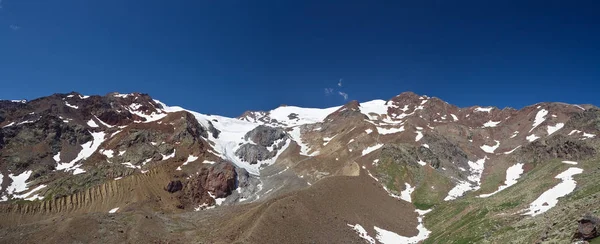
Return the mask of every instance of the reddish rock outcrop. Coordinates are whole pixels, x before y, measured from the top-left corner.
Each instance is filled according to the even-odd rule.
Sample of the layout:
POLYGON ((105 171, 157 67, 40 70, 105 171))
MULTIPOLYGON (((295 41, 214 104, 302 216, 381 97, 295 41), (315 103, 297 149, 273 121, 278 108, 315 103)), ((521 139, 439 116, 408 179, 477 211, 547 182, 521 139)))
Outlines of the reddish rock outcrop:
POLYGON ((236 180, 237 176, 234 165, 229 162, 224 161, 212 165, 201 168, 197 174, 191 177, 191 178, 187 183, 184 189, 184 193, 181 197, 182 202, 187 202, 193 205, 203 204, 214 205, 214 199, 209 195, 212 194, 216 198, 221 198, 229 196, 236 187, 236 180))

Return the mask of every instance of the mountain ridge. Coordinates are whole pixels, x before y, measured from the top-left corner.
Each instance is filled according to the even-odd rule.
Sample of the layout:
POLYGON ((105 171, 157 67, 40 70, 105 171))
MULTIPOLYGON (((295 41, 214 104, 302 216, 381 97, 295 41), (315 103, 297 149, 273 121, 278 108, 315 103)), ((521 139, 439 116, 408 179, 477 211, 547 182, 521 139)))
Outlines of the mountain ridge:
MULTIPOLYGON (((0 187, 1 193, 0 214, 11 220, 0 225, 17 229, 24 224, 38 223, 59 213, 77 217, 99 212, 114 214, 149 214, 158 209, 172 216, 193 213, 194 218, 202 218, 204 211, 231 211, 244 216, 270 216, 298 203, 283 200, 291 197, 311 206, 310 211, 320 212, 319 204, 307 203, 305 192, 319 193, 321 204, 327 204, 340 188, 339 181, 371 183, 381 187, 373 197, 383 201, 394 200, 408 203, 419 211, 433 209, 431 213, 419 212, 419 221, 401 226, 381 216, 362 223, 351 222, 346 209, 368 208, 375 203, 358 201, 326 214, 323 219, 339 221, 336 226, 354 226, 334 231, 337 239, 354 231, 362 232, 351 240, 386 243, 392 240, 435 242, 450 236, 482 236, 483 232, 458 233, 439 222, 428 221, 465 202, 473 202, 475 206, 497 199, 505 200, 505 193, 526 184, 538 194, 552 185, 553 174, 568 165, 559 160, 578 161, 581 173, 573 178, 594 176, 593 164, 599 149, 596 136, 600 131, 600 111, 597 107, 554 103, 539 103, 519 109, 472 106, 461 109, 438 98, 404 92, 388 100, 351 101, 341 106, 321 109, 281 106, 270 111, 246 112, 236 118, 204 114, 165 104, 143 93, 109 93, 104 96, 86 96, 73 92, 66 94, 57 94, 24 102, 0 101, 0 187), (262 209, 274 202, 287 202, 271 211, 252 212, 252 206, 262 209), (317 189, 312 186, 324 179, 332 182, 317 189), (538 183, 528 182, 529 177, 543 177, 538 183)), ((292 240, 249 225, 253 220, 239 217, 231 225, 247 234, 220 232, 202 241, 218 242, 274 240, 292 240)), ((513 207, 539 215, 546 211, 553 215, 556 208, 536 209, 526 201, 533 202, 535 194, 527 194, 513 207)), ((585 190, 591 196, 598 193, 590 180, 585 182, 575 181, 577 186, 569 196, 585 190)), ((414 215, 414 209, 390 204, 384 211, 398 211, 404 216, 414 215)), ((488 207, 471 211, 487 211, 475 221, 495 221, 488 207)), ((299 215, 288 221, 311 230, 299 215)), ((326 240, 316 229, 316 232, 302 238, 326 240)), ((502 222, 519 223, 514 214, 509 214, 502 222)), ((526 237, 529 242, 541 235, 537 229, 535 235, 526 237)), ((351 188, 343 188, 344 194, 355 194, 351 188)), ((223 221, 217 216, 210 223, 223 221)), ((558 205, 572 203, 559 200, 558 205)))

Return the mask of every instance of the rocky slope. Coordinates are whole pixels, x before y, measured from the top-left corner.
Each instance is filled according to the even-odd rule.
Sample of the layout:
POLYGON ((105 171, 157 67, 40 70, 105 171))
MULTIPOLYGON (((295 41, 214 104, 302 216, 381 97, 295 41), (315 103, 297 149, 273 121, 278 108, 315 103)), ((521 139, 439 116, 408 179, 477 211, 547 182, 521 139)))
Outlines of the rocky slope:
POLYGON ((357 242, 380 243, 564 242, 595 238, 598 234, 593 227, 600 210, 600 171, 597 136, 600 132, 600 109, 594 106, 557 103, 540 103, 520 109, 487 107, 458 108, 439 99, 406 92, 387 100, 353 101, 339 107, 318 109, 283 106, 270 111, 249 111, 237 118, 208 115, 166 105, 143 94, 108 94, 104 96, 84 96, 78 93, 58 94, 29 101, 0 101, 0 227, 0 242, 59 242, 68 237, 71 242, 110 242, 162 240, 166 242, 255 243, 357 242), (70 219, 59 228, 94 228, 96 238, 67 231, 53 232, 46 223, 65 217, 70 219), (131 221, 142 217, 150 229, 144 230, 131 221), (106 232, 117 231, 115 235, 105 236, 106 232))

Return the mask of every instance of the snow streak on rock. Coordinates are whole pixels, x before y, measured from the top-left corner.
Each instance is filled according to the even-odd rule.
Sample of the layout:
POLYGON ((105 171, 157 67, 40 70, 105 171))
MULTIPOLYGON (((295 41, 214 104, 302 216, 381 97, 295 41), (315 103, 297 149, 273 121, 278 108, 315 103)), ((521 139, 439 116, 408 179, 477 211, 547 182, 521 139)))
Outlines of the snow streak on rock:
POLYGON ((542 110, 539 110, 535 117, 535 119, 532 128, 529 132, 533 131, 535 128, 545 121, 545 117, 548 113, 548 111, 544 109, 540 109, 542 110))

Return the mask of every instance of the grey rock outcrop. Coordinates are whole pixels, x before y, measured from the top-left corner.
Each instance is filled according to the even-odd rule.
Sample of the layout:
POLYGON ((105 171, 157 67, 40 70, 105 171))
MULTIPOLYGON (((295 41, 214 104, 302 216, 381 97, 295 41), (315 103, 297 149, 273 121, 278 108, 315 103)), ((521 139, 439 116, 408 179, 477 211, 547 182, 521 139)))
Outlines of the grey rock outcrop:
POLYGON ((256 164, 260 161, 272 158, 277 154, 277 150, 270 151, 265 147, 259 145, 251 144, 243 144, 234 154, 239 157, 243 160, 252 164, 256 164))
POLYGON ((244 137, 246 140, 250 140, 261 146, 266 147, 272 146, 275 141, 283 139, 288 137, 284 130, 278 127, 271 127, 263 125, 259 125, 254 129, 248 132, 244 137))

